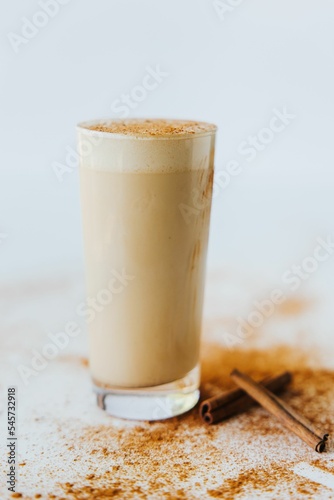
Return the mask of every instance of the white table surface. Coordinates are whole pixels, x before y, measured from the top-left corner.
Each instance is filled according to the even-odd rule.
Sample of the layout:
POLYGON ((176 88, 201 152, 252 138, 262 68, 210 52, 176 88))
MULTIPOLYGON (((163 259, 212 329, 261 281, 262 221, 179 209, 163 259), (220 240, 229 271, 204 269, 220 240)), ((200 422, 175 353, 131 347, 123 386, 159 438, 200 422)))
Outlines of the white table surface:
MULTIPOLYGON (((6 389, 9 385, 17 385, 18 407, 17 419, 18 437, 18 478, 16 490, 28 499, 39 493, 44 498, 195 498, 334 498, 334 453, 330 451, 319 455, 271 418, 265 416, 265 410, 257 409, 217 426, 204 426, 199 420, 197 410, 168 422, 149 423, 124 421, 112 418, 96 407, 90 386, 89 371, 84 361, 87 355, 86 327, 75 314, 75 307, 84 297, 83 281, 81 274, 3 286, 1 292, 1 437, 2 456, 4 456, 5 403, 6 389), (17 365, 31 363, 32 349, 41 350, 47 341, 48 332, 57 332, 72 318, 79 322, 83 332, 75 339, 25 386, 17 373, 17 365), (261 472, 270 476, 271 491, 262 488, 261 472), (64 493, 65 482, 72 483, 76 494, 64 493), (151 449, 142 448, 146 437, 153 440, 151 449), (97 488, 95 496, 82 486, 93 485, 97 488), (243 484, 247 471, 255 476, 243 484), (243 485, 237 495, 236 485, 239 480, 243 485), (99 479, 86 479, 92 473, 99 479), (163 442, 166 435, 172 441, 163 442), (152 484, 160 487, 153 491, 152 484)), ((287 292, 287 307, 278 309, 264 324, 238 348, 230 351, 224 343, 224 331, 235 331, 235 317, 244 315, 251 310, 252 301, 266 296, 261 288, 261 279, 228 269, 208 273, 204 321, 204 357, 209 354, 208 343, 220 344, 226 355, 227 364, 246 356, 253 350, 264 349, 263 358, 278 345, 290 346, 296 353, 305 350, 313 366, 333 367, 334 351, 333 326, 331 322, 333 298, 326 277, 329 266, 320 280, 293 293, 287 292)), ((324 420, 334 430, 330 420, 334 409, 334 383, 333 390, 324 396, 313 394, 320 401, 324 420)), ((0 498, 11 498, 2 480, 0 488, 0 498)), ((4 480, 7 465, 3 462, 2 475, 4 480)), ((211 391, 208 383, 204 390, 211 391)))

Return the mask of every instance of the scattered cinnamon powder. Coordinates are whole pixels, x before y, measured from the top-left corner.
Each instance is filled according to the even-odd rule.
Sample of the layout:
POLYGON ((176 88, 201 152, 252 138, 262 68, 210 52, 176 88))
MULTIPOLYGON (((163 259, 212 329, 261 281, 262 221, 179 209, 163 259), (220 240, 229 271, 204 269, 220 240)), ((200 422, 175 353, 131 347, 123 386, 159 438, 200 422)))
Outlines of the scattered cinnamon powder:
POLYGON ((195 121, 185 120, 151 119, 126 119, 128 120, 102 121, 94 125, 82 126, 91 130, 117 134, 141 137, 161 137, 184 136, 212 132, 216 130, 216 126, 208 123, 195 121))
POLYGON ((289 297, 291 298, 287 298, 279 305, 277 305, 277 310, 279 314, 292 316, 290 315, 297 315, 302 313, 310 307, 312 301, 308 300, 294 297, 289 297))
MULTIPOLYGON (((120 498, 138 499, 155 498, 170 500, 196 498, 243 498, 255 490, 260 497, 270 494, 272 498, 300 496, 330 498, 331 490, 293 472, 294 465, 301 461, 307 461, 315 466, 332 472, 333 459, 326 453, 320 461, 314 458, 315 452, 284 428, 263 409, 258 408, 214 426, 203 426, 196 408, 186 414, 166 421, 129 423, 110 418, 110 425, 87 426, 85 431, 74 432, 68 445, 73 447, 78 459, 87 465, 86 473, 75 480, 61 485, 65 499, 73 500, 120 498), (235 462, 239 471, 236 475, 235 462)), ((239 350, 229 351, 216 344, 205 344, 203 348, 201 393, 203 398, 225 389, 229 389, 234 385, 227 375, 235 366, 257 379, 287 369, 293 371, 294 379, 291 387, 282 397, 300 411, 316 425, 325 431, 333 434, 334 428, 332 417, 334 406, 334 372, 317 367, 316 359, 311 360, 305 353, 282 346, 265 351, 259 350, 239 350)))
MULTIPOLYGON (((251 469, 238 475, 236 478, 228 479, 218 488, 213 490, 208 490, 209 497, 216 498, 234 498, 240 495, 251 494, 254 490, 259 491, 263 494, 270 493, 273 498, 279 498, 280 492, 280 487, 283 482, 290 482, 291 478, 291 473, 282 467, 277 466, 273 466, 269 469, 251 469)), ((294 479, 289 492, 292 495, 298 493, 301 495, 307 495, 309 499, 313 494, 319 492, 319 485, 310 481, 306 483, 303 478, 296 476, 294 479)))
POLYGON ((89 365, 88 359, 84 357, 81 357, 80 360, 80 364, 81 362, 82 366, 88 367, 89 365))
POLYGON ((310 464, 319 468, 325 472, 328 472, 334 474, 334 460, 333 458, 329 460, 328 459, 325 463, 324 461, 320 459, 314 460, 310 464))
POLYGON ((89 362, 87 358, 79 356, 67 354, 65 355, 58 356, 58 361, 63 361, 69 363, 78 363, 84 367, 88 367, 89 366, 89 362))

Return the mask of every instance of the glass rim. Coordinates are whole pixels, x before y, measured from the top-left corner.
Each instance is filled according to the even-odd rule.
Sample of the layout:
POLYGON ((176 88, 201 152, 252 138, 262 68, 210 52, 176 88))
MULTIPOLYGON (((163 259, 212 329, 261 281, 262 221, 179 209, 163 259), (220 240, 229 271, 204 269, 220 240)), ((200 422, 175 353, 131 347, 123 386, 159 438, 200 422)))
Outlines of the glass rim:
POLYGON ((166 140, 184 140, 207 136, 214 136, 216 133, 218 128, 215 124, 208 122, 186 119, 188 120, 165 118, 163 120, 174 122, 191 123, 195 121, 199 125, 210 126, 211 130, 195 131, 194 133, 186 132, 182 134, 168 135, 162 136, 129 134, 96 130, 94 130, 88 127, 103 123, 119 123, 134 120, 142 121, 147 120, 156 121, 161 120, 161 118, 152 118, 148 117, 144 118, 130 117, 132 118, 104 118, 81 121, 76 125, 76 129, 78 132, 82 132, 88 135, 100 136, 100 137, 130 140, 149 140, 153 141, 166 140))

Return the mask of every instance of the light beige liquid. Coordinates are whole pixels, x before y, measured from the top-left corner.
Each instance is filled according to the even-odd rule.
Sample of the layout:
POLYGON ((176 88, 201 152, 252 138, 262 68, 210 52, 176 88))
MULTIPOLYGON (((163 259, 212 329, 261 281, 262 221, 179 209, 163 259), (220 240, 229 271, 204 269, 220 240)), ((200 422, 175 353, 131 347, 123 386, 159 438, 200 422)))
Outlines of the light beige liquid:
POLYGON ((95 318, 89 325, 90 343, 90 365, 94 381, 98 384, 122 387, 145 387, 167 383, 182 378, 198 364, 204 284, 213 174, 212 155, 210 151, 205 160, 196 162, 197 168, 182 167, 150 170, 145 169, 116 171, 83 161, 80 169, 84 232, 87 290, 88 296, 96 297, 101 289, 105 289, 113 271, 123 272, 132 277, 120 293, 114 294, 111 302, 96 313, 95 318))

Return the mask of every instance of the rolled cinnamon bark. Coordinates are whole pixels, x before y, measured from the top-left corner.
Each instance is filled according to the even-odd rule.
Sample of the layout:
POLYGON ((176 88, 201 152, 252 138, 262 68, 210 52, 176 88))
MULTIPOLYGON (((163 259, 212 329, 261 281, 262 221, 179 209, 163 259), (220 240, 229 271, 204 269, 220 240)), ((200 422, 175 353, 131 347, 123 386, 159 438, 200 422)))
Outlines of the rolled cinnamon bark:
POLYGON ((284 426, 293 432, 316 451, 320 453, 325 451, 326 443, 328 435, 314 429, 313 425, 304 417, 300 415, 292 408, 262 385, 255 382, 252 378, 241 372, 235 369, 230 375, 237 385, 245 391, 261 405, 277 418, 284 426))
MULTIPOLYGON (((204 422, 211 424, 224 420, 234 415, 245 412, 252 407, 257 405, 257 403, 253 398, 246 394, 244 390, 240 389, 236 389, 234 390, 225 392, 217 396, 208 399, 202 402, 200 406, 200 415, 204 422)), ((285 372, 280 375, 263 379, 260 383, 269 389, 274 392, 278 392, 286 387, 287 384, 291 382, 292 376, 290 372, 285 372)))

